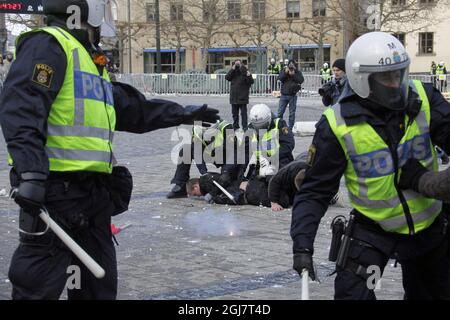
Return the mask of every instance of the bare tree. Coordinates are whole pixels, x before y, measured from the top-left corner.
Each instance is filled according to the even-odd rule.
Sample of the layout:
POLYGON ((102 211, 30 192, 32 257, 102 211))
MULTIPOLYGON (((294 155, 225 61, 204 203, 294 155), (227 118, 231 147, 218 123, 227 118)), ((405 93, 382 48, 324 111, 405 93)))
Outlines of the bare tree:
POLYGON ((227 18, 228 12, 227 3, 222 0, 184 0, 184 15, 189 27, 185 31, 191 41, 202 48, 201 69, 207 71, 209 59, 209 49, 218 35, 224 34, 228 23, 227 18))
POLYGON ((411 33, 425 28, 431 25, 438 23, 446 18, 446 10, 439 10, 447 8, 450 3, 450 0, 436 0, 425 3, 421 0, 341 0, 337 1, 327 1, 327 10, 335 13, 335 15, 343 17, 343 32, 345 32, 349 43, 362 34, 371 31, 382 31, 394 33, 411 33))
POLYGON ((163 20, 161 23, 161 33, 164 38, 168 46, 175 47, 175 73, 181 73, 181 50, 182 48, 190 38, 186 32, 186 29, 189 28, 189 24, 185 20, 179 21, 175 21, 163 20))
MULTIPOLYGON (((324 56, 323 51, 325 40, 330 37, 336 37, 339 33, 341 29, 341 18, 340 16, 328 11, 326 6, 327 0, 321 1, 323 5, 312 11, 312 17, 309 17, 297 20, 290 19, 288 22, 288 27, 290 32, 297 35, 301 38, 306 39, 318 45, 316 61, 316 68, 324 63, 324 56)), ((331 0, 327 1, 331 3, 331 0)))
POLYGON ((244 5, 249 13, 249 19, 243 19, 239 28, 239 33, 234 30, 228 32, 229 37, 236 47, 250 44, 257 47, 257 69, 258 73, 263 73, 267 70, 264 70, 266 61, 262 61, 264 47, 268 48, 275 42, 279 43, 277 37, 283 31, 277 18, 280 12, 284 12, 286 8, 280 8, 274 3, 269 3, 261 1, 253 1, 249 0, 244 5), (258 7, 263 5, 265 7, 258 7))

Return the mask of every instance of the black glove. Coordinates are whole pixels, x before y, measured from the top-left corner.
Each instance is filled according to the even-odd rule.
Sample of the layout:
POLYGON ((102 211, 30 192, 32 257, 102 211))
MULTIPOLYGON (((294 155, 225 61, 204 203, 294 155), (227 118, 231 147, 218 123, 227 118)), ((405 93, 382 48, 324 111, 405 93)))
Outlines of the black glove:
MULTIPOLYGON (((220 120, 219 110, 207 107, 207 103, 201 106, 189 105, 184 108, 184 119, 183 124, 193 124, 195 120, 208 123, 214 123, 220 120)), ((208 125, 202 124, 208 126, 208 125)))
POLYGON ((334 84, 331 82, 327 82, 327 83, 323 85, 323 87, 318 90, 318 93, 322 96, 331 96, 332 92, 333 92, 334 84))
POLYGON ((46 175, 39 173, 32 172, 28 172, 21 175, 21 180, 18 189, 14 195, 14 199, 17 204, 25 211, 29 213, 38 215, 45 201, 46 193, 46 175))
POLYGON ((293 269, 297 271, 301 278, 304 269, 307 269, 309 273, 309 277, 314 281, 316 280, 313 264, 312 256, 312 252, 306 249, 304 249, 299 252, 294 254, 294 259, 293 257, 294 262, 293 269))
POLYGON ((221 174, 217 182, 223 187, 225 188, 229 186, 230 185, 232 181, 231 177, 229 173, 225 173, 221 174))
POLYGON ((399 183, 399 187, 402 189, 411 189, 419 193, 419 181, 423 174, 424 174, 428 171, 416 158, 411 158, 402 166, 402 170, 399 183))

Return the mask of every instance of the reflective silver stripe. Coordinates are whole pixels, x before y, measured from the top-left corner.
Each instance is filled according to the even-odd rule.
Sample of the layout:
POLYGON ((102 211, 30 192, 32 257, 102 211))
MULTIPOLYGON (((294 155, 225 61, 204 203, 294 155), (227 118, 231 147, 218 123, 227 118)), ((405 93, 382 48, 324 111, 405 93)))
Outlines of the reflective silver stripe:
MULTIPOLYGON (((364 184, 364 187, 361 183, 360 188, 360 194, 358 197, 350 192, 348 193, 351 201, 357 205, 377 209, 386 209, 395 207, 401 204, 401 202, 398 196, 394 196, 393 198, 380 200, 374 200, 368 199, 367 194, 367 185, 364 184)), ((408 190, 403 192, 406 201, 410 201, 419 197, 421 195, 408 190)))
POLYGON ((61 30, 59 27, 47 27, 49 28, 57 30, 58 32, 68 40, 70 40, 61 30))
POLYGON ((410 60, 408 57, 408 59, 402 62, 398 63, 383 65, 373 66, 375 65, 360 65, 358 69, 360 71, 358 72, 369 73, 391 71, 403 69, 409 66, 410 64, 410 60))
MULTIPOLYGON (((74 121, 74 125, 77 126, 83 126, 84 124, 84 118, 85 106, 84 99, 82 98, 76 98, 75 96, 75 100, 74 121)), ((74 71, 81 71, 80 66, 80 62, 78 49, 76 48, 72 50, 73 62, 74 71)))
POLYGON ((49 158, 53 158, 63 160, 93 161, 109 163, 110 162, 111 154, 110 152, 97 151, 89 150, 83 150, 63 149, 51 147, 46 147, 46 151, 49 158))
MULTIPOLYGON (((428 219, 429 219, 441 211, 442 207, 442 202, 436 200, 433 205, 427 209, 421 212, 415 213, 411 215, 413 220, 414 224, 417 224, 428 219)), ((406 217, 403 215, 396 217, 386 220, 377 222, 381 227, 386 230, 391 230, 400 228, 407 225, 406 217)))
POLYGON ((341 113, 341 106, 339 103, 335 105, 331 108, 334 110, 336 122, 337 126, 340 126, 345 124, 345 120, 342 118, 341 113))
POLYGON ((79 71, 81 70, 80 65, 80 61, 79 57, 78 48, 76 48, 72 50, 73 62, 73 64, 74 70, 79 71))
POLYGON ((54 125, 48 124, 48 136, 60 136, 65 137, 69 136, 78 137, 97 138, 110 141, 110 133, 109 129, 105 129, 92 127, 76 126, 70 126, 54 125))

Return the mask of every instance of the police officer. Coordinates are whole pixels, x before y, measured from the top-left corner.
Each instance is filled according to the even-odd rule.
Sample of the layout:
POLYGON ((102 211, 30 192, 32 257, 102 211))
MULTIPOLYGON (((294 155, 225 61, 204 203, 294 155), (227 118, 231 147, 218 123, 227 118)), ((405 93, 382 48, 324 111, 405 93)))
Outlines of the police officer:
POLYGON ((437 67, 435 61, 433 61, 431 62, 430 71, 431 78, 433 85, 437 86, 436 85, 436 71, 437 67))
POLYGON ((271 91, 274 91, 276 89, 277 77, 279 74, 281 70, 281 66, 280 64, 276 64, 276 60, 274 58, 270 58, 270 63, 267 70, 268 70, 268 74, 270 75, 270 87, 271 91))
POLYGON ((444 61, 441 61, 436 68, 436 79, 439 85, 439 88, 441 92, 447 91, 446 90, 447 84, 447 80, 446 78, 447 72, 444 61))
POLYGON ((320 71, 321 79, 321 84, 323 85, 331 80, 332 72, 330 68, 329 67, 328 63, 324 63, 323 66, 320 71))
POLYGON ((275 117, 268 106, 264 104, 257 104, 252 107, 249 118, 253 131, 252 140, 253 160, 250 160, 248 173, 246 175, 248 178, 254 175, 272 176, 280 169, 292 161, 293 157, 292 153, 295 147, 295 141, 292 133, 287 126, 286 122, 282 119, 275 117), (265 173, 262 172, 264 168, 265 173))
POLYGON ((397 183, 401 166, 412 156, 431 169, 436 170, 438 166, 433 144, 440 145, 446 152, 450 150, 450 133, 447 129, 450 123, 450 107, 441 94, 430 85, 408 80, 410 60, 402 44, 394 37, 386 33, 374 32, 364 35, 356 40, 349 49, 346 59, 346 69, 350 87, 337 105, 327 109, 319 122, 310 150, 309 163, 311 167, 306 172, 304 181, 294 200, 291 229, 294 257, 294 269, 300 273, 305 269, 309 270, 311 277, 315 278, 312 259, 314 240, 320 220, 325 213, 329 202, 339 187, 341 176, 345 175, 350 202, 354 209, 347 230, 345 245, 341 246, 335 282, 335 299, 375 299, 374 286, 368 285, 369 279, 368 267, 383 272, 389 258, 396 258, 401 264, 406 299, 435 299, 448 298, 448 262, 446 258, 445 225, 441 202, 426 198, 410 190, 402 191, 397 183))
MULTIPOLYGON (((203 156, 205 152, 213 160, 215 160, 217 150, 217 156, 220 158, 218 162, 214 161, 213 164, 218 168, 222 168, 222 173, 228 173, 227 168, 229 168, 226 163, 227 157, 226 153, 227 147, 227 139, 237 139, 234 134, 233 125, 226 121, 222 120, 205 131, 203 127, 195 126, 193 128, 192 143, 182 147, 179 154, 181 161, 177 166, 175 174, 171 182, 174 185, 171 191, 167 196, 168 199, 187 197, 186 188, 186 182, 189 180, 191 164, 192 160, 196 160, 196 165, 201 175, 204 175, 208 172, 204 157, 203 156), (186 159, 184 157, 184 151, 190 148, 190 157, 186 159), (196 156, 196 143, 200 145, 201 154, 196 156)), ((237 148, 232 149, 237 151, 237 148)))
POLYGON ((12 187, 17 189, 14 200, 21 206, 20 219, 20 228, 28 234, 21 233, 20 244, 13 255, 9 271, 9 278, 13 286, 12 299, 58 299, 66 283, 68 266, 75 265, 81 269, 81 287, 68 290, 68 299, 115 299, 117 292, 117 265, 110 227, 111 215, 120 213, 127 209, 132 186, 131 177, 125 167, 114 167, 112 140, 114 131, 124 131, 142 133, 161 128, 182 124, 192 124, 194 120, 214 122, 218 119, 217 110, 194 106, 184 108, 173 102, 161 100, 148 100, 134 88, 126 84, 110 82, 102 53, 98 46, 101 32, 107 22, 105 13, 107 4, 99 0, 47 0, 43 2, 48 26, 27 32, 18 37, 16 62, 12 66, 0 99, 0 121, 13 167, 10 174, 12 187), (50 215, 107 273, 102 279, 96 279, 65 245, 50 231, 38 236, 46 227, 37 216, 44 205, 50 215), (81 12, 81 25, 71 30, 66 26, 68 6, 77 5, 81 12))

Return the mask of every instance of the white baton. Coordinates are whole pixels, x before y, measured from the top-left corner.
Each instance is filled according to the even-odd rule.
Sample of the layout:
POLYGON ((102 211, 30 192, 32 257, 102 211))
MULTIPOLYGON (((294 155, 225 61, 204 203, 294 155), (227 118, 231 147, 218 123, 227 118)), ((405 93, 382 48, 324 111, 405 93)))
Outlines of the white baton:
POLYGON ((49 227, 58 237, 78 258, 92 273, 96 278, 100 279, 105 276, 105 270, 72 239, 49 215, 42 210, 39 216, 49 227))

